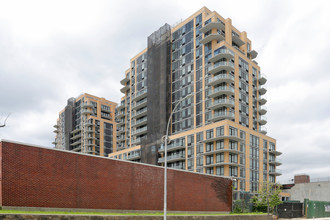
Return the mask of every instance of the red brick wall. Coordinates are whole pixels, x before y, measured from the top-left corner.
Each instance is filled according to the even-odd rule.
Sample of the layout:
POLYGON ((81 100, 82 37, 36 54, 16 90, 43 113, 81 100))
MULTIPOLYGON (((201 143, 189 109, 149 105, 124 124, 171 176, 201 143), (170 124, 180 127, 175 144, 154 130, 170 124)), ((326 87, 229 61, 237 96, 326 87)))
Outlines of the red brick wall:
POLYGON ((294 182, 295 184, 304 183, 308 183, 310 182, 310 178, 309 175, 295 175, 294 178, 294 182))
MULTIPOLYGON (((2 206, 44 207, 67 208, 106 209, 141 210, 163 210, 163 168, 134 163, 55 150, 7 142, 2 142, 0 146, 0 152, 2 160, 1 167, 2 182, 0 191, 2 206)), ((219 177, 172 170, 168 170, 168 210, 179 211, 231 211, 231 180, 219 177)))

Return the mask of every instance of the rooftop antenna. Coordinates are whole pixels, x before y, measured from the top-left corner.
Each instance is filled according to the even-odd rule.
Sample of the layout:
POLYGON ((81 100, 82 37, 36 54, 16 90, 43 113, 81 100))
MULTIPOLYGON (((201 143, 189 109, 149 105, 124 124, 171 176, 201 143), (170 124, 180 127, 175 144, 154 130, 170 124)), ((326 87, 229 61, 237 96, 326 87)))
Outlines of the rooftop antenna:
MULTIPOLYGON (((11 113, 9 113, 5 119, 3 124, 0 124, 0 128, 3 127, 7 126, 6 125, 6 122, 11 113)), ((1 118, 0 117, 0 119, 1 119, 1 118)))

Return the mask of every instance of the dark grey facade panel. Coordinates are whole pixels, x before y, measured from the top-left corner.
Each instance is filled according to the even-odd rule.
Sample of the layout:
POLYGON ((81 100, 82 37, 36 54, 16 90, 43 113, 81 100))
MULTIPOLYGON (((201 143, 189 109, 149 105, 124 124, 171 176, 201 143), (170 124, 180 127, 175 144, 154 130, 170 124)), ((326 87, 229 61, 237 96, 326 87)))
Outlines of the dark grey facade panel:
POLYGON ((147 124, 147 138, 142 142, 141 157, 141 162, 153 164, 157 164, 158 154, 158 149, 161 143, 160 141, 161 137, 165 135, 166 131, 167 121, 169 117, 171 105, 170 87, 171 83, 170 79, 171 69, 171 29, 170 25, 166 24, 156 31, 148 37, 147 67, 147 86, 148 90, 147 93, 148 101, 147 106, 148 110, 147 115, 148 119, 147 124))

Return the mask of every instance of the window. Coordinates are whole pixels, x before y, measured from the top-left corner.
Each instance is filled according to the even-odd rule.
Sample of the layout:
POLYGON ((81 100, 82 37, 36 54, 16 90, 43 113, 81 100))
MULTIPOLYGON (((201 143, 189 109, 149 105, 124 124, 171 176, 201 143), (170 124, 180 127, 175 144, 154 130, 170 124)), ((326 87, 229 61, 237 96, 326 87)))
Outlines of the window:
POLYGON ((216 175, 222 175, 223 177, 224 173, 224 166, 219 166, 221 167, 216 167, 216 175))
POLYGON ((222 136, 224 136, 224 126, 220 126, 222 127, 217 127, 216 130, 216 135, 217 137, 222 136))
POLYGON ((206 139, 214 138, 213 137, 213 129, 209 129, 211 130, 207 130, 206 133, 206 139))

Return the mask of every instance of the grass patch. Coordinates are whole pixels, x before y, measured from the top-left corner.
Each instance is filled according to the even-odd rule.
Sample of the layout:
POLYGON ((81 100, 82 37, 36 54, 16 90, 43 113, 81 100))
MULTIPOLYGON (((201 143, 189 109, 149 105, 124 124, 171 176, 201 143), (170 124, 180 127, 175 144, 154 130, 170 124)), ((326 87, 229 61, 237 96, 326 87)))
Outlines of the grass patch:
MULTIPOLYGON (((106 213, 108 212, 76 212, 56 211, 33 211, 13 210, 0 210, 0 214, 6 213, 7 214, 40 214, 49 215, 47 214, 56 215, 103 215, 124 216, 161 216, 164 214, 161 212, 149 213, 123 213, 119 212, 117 213, 113 212, 106 213)), ((213 215, 211 216, 226 215, 261 215, 266 213, 231 213, 227 214, 223 213, 206 213, 208 214, 202 213, 167 213, 167 215, 171 216, 175 216, 179 215, 183 216, 187 215, 200 216, 213 215)))

